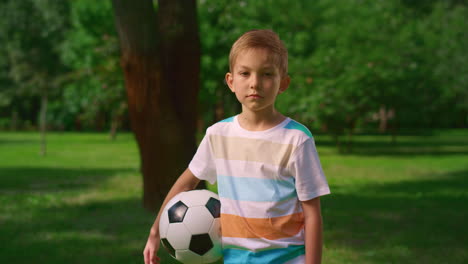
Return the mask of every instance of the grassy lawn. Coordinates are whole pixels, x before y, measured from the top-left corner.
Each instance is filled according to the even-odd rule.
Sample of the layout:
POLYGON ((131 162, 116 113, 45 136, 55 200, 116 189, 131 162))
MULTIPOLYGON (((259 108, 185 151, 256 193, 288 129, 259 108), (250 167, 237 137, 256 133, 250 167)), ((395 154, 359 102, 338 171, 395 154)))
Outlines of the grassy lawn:
MULTIPOLYGON (((48 156, 39 157, 39 136, 35 133, 18 133, 0 132, 0 263, 87 263, 110 263, 114 264, 143 263, 142 252, 154 215, 141 208, 141 180, 138 169, 139 160, 136 146, 132 134, 120 134, 115 142, 109 141, 107 134, 89 133, 51 133, 48 137, 48 156)), ((421 136, 399 136, 396 144, 391 144, 389 136, 356 136, 353 154, 339 155, 330 138, 324 135, 317 135, 316 140, 321 160, 333 194, 322 198, 324 225, 324 264, 346 263, 467 263, 468 229, 466 223, 468 216, 468 131, 452 130, 447 131, 433 131, 421 136)), ((164 263, 173 263, 163 253, 164 263)))

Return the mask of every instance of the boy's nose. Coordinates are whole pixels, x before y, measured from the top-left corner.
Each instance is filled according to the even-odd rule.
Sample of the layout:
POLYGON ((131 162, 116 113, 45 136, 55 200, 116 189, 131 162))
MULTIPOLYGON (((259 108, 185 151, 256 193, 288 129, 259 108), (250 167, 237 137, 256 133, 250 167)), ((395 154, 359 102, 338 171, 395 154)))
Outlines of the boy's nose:
POLYGON ((258 76, 254 74, 251 77, 250 88, 253 89, 257 89, 258 87, 259 79, 258 81, 258 76))

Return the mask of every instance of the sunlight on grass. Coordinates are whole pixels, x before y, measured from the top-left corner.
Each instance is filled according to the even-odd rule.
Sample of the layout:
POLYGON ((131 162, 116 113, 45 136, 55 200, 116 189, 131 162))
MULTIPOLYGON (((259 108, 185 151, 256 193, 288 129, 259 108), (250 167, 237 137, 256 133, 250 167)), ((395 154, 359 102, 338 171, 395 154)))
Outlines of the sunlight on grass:
POLYGON ((64 241, 68 241, 77 239, 87 241, 113 241, 116 237, 114 236, 95 231, 85 231, 77 232, 69 231, 67 232, 40 232, 32 234, 25 236, 25 239, 32 241, 40 242, 51 241, 58 241, 56 242, 64 241))
POLYGON ((77 195, 71 196, 65 199, 66 202, 70 204, 83 204, 95 201, 100 201, 123 200, 130 199, 141 196, 142 181, 141 176, 135 174, 130 175, 124 174, 119 174, 108 179, 101 183, 97 184, 88 190, 79 192, 77 195), (118 193, 115 192, 118 190, 118 193))

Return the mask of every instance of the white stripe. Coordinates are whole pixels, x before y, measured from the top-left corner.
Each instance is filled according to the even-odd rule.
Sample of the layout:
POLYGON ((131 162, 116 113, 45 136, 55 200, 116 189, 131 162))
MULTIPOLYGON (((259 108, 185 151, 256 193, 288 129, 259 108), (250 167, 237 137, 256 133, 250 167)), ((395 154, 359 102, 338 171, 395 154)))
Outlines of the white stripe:
POLYGON ((287 129, 283 127, 270 134, 250 132, 251 133, 244 133, 236 128, 234 122, 221 122, 223 123, 218 123, 209 128, 210 135, 215 135, 227 137, 238 137, 240 136, 244 138, 256 139, 265 140, 275 143, 286 144, 284 143, 291 144, 297 146, 301 144, 309 138, 304 132, 299 130, 293 129, 287 129))
POLYGON ((229 214, 236 215, 248 218, 270 218, 282 216, 289 215, 296 213, 302 212, 302 207, 300 202, 297 198, 293 198, 288 200, 277 202, 261 202, 243 201, 239 201, 221 197, 220 199, 221 203, 221 212, 225 214, 229 214))
POLYGON ((279 179, 286 180, 290 177, 292 177, 288 169, 273 164, 269 164, 258 162, 249 162, 241 160, 234 160, 216 159, 217 174, 221 175, 239 177, 259 178, 270 179, 279 179))
POLYGON ((276 240, 272 240, 257 238, 246 238, 226 237, 222 237, 222 241, 223 247, 236 247, 247 248, 254 252, 267 249, 284 248, 288 247, 290 245, 304 245, 304 232, 303 230, 296 235, 292 237, 278 239, 276 240))

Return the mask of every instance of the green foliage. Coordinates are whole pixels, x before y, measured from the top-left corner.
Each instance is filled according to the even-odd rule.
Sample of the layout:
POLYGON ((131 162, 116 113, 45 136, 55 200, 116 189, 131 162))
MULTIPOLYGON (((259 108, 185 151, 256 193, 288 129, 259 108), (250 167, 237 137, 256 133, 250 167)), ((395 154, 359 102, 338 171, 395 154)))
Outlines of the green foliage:
POLYGON ((468 7, 460 5, 452 6, 445 2, 441 2, 434 6, 433 10, 428 19, 418 24, 422 41, 427 44, 422 49, 425 54, 432 53, 432 56, 425 57, 427 64, 429 67, 428 71, 433 77, 437 91, 437 97, 431 102, 433 106, 432 116, 448 125, 452 118, 447 119, 446 116, 451 116, 461 123, 466 121, 468 110, 468 38, 466 18, 468 15, 468 7))
POLYGON ((37 1, 3 1, 1 5, 1 11, 0 15, 2 18, 0 24, 1 29, 0 40, 7 56, 2 58, 8 63, 7 69, 9 77, 14 81, 17 88, 21 88, 20 92, 28 94, 37 94, 46 91, 51 92, 51 88, 56 88, 58 84, 56 81, 59 74, 66 69, 60 65, 58 48, 57 44, 62 41, 64 33, 68 27, 68 6, 67 2, 46 0, 39 0, 37 1))
POLYGON ((401 53, 406 41, 398 34, 405 25, 402 10, 389 1, 363 1, 347 1, 339 6, 328 1, 322 6, 320 23, 315 27, 317 48, 310 58, 309 75, 316 80, 313 85, 302 85, 303 89, 313 90, 303 93, 301 108, 297 109, 298 113, 308 113, 306 118, 317 121, 319 125, 324 126, 332 133, 341 134, 346 130, 353 130, 359 122, 364 121, 371 113, 376 111, 382 105, 388 105, 395 101, 400 101, 399 92, 406 87, 395 86, 395 81, 405 77, 407 63, 401 53))
POLYGON ((235 100, 221 80, 228 69, 227 56, 231 45, 240 34, 252 28, 269 28, 277 32, 289 48, 289 72, 292 78, 290 89, 279 97, 277 106, 282 111, 317 129, 322 128, 338 136, 344 133, 351 133, 358 128, 377 127, 373 117, 382 106, 396 114, 389 125, 396 127, 466 126, 467 113, 466 108, 466 69, 467 39, 466 6, 455 1, 448 4, 444 1, 429 2, 352 0, 344 1, 321 0, 317 1, 249 1, 216 3, 209 1, 198 1, 203 52, 202 67, 202 89, 200 96, 206 116, 211 117, 216 101, 223 100, 227 113, 235 113, 235 100), (284 15, 285 9, 289 15, 284 15))
POLYGON ((0 49, 0 108, 10 109, 12 113, 19 112, 21 119, 35 122, 36 116, 31 117, 23 112, 27 110, 17 101, 24 100, 29 102, 37 100, 37 95, 45 93, 49 96, 49 113, 47 117, 49 126, 59 129, 74 129, 84 127, 97 127, 104 128, 105 124, 115 120, 119 121, 123 119, 126 112, 125 90, 123 84, 123 78, 119 64, 119 53, 110 1, 50 1, 6 1, 1 4, 0 41, 5 44, 0 49))
POLYGON ((61 57, 63 62, 73 70, 67 75, 68 82, 63 91, 64 107, 68 112, 69 116, 74 116, 75 120, 70 125, 82 125, 86 127, 93 126, 96 121, 107 123, 115 119, 121 119, 127 109, 123 77, 119 64, 119 50, 110 1, 74 1, 71 7, 71 18, 72 28, 67 34, 66 39, 61 47, 61 57))
MULTIPOLYGON (((58 95, 60 82, 58 76, 67 70, 60 62, 56 43, 62 41, 64 33, 68 27, 68 4, 64 2, 44 0, 34 1, 8 1, 0 2, 0 42, 2 46, 0 50, 0 97, 0 109, 12 109, 8 111, 1 111, 11 114, 11 122, 4 122, 3 126, 9 126, 14 129, 21 122, 22 128, 29 127, 30 120, 36 120, 39 111, 36 107, 33 112, 25 113, 25 108, 34 104, 38 97, 49 98, 58 95), (17 122, 20 118, 28 121, 17 122), (33 118, 26 120, 25 116, 33 118)), ((41 108, 46 110, 46 105, 42 104, 41 108)), ((42 122, 46 121, 42 117, 42 122)))

